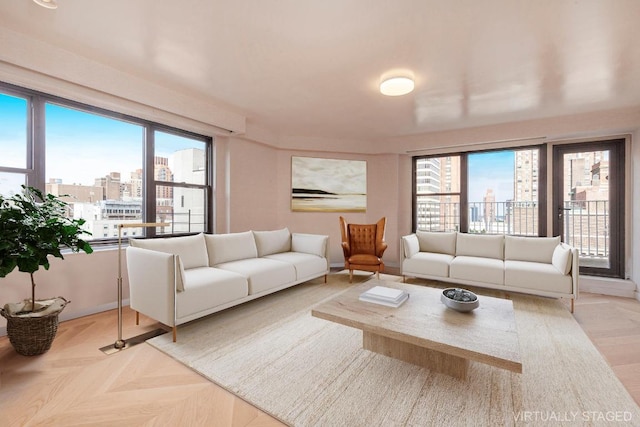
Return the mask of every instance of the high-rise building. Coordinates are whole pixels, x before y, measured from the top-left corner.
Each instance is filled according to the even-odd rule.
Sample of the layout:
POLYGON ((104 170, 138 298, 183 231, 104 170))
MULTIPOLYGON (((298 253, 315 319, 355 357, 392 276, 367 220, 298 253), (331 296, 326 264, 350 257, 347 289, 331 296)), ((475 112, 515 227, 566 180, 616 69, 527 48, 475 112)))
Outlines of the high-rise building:
POLYGON ((534 201, 538 201, 538 189, 539 185, 538 176, 539 160, 538 158, 539 150, 515 150, 514 169, 514 202, 534 201))
POLYGON ((484 214, 483 219, 485 223, 486 228, 489 229, 490 224, 494 223, 496 219, 496 203, 495 195, 492 189, 487 189, 484 197, 483 198, 484 210, 484 214))
POLYGON ((95 187, 103 187, 103 192, 101 200, 120 200, 122 197, 121 176, 119 172, 111 172, 110 174, 104 177, 98 178, 95 179, 95 187))

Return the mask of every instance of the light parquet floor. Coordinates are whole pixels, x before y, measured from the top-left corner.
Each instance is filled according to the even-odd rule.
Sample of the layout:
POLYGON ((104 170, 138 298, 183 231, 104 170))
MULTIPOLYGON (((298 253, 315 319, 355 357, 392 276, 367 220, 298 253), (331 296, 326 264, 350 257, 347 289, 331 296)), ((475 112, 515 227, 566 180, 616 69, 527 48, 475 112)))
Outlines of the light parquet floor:
MULTIPOLYGON (((115 342, 117 335, 117 311, 113 310, 61 323, 51 350, 43 355, 31 357, 20 356, 14 351, 6 337, 0 338, 0 426, 73 426, 80 425, 103 426, 199 426, 270 427, 284 425, 209 381, 183 365, 148 345, 143 343, 111 355, 106 355, 98 349, 115 342)), ((159 325, 141 316, 141 326, 136 327, 133 313, 127 306, 123 311, 123 338, 128 338, 156 329, 159 325)))
MULTIPOLYGON (((240 426, 261 427, 281 426, 281 423, 219 387, 149 345, 141 344, 112 355, 106 355, 98 349, 114 342, 117 335, 117 312, 114 310, 61 323, 58 333, 51 350, 42 356, 30 357, 20 356, 14 351, 6 337, 0 338, 0 426, 69 426, 80 425, 103 426, 240 426)), ((588 294, 582 294, 576 304, 575 317, 612 367, 618 377, 636 401, 640 404, 640 302, 630 299, 588 294)), ((124 308, 123 337, 128 338, 157 328, 158 324, 143 318, 140 326, 135 327, 133 311, 124 308)))

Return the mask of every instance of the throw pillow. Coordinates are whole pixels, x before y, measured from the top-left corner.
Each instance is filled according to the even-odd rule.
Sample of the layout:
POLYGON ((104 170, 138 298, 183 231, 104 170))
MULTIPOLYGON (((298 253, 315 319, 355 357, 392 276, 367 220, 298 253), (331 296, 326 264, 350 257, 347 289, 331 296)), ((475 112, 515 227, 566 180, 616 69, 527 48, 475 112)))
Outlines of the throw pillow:
POLYGON ((244 259, 257 258, 257 250, 253 233, 250 231, 243 232, 222 234, 206 234, 205 239, 209 261, 209 266, 213 267, 218 264, 244 259))
POLYGON ((511 260, 546 263, 548 264, 552 262, 552 257, 555 249, 560 243, 560 236, 552 237, 529 237, 511 236, 507 235, 505 238, 505 260, 511 260))
POLYGON ((561 273, 565 275, 569 274, 571 270, 572 264, 572 255, 570 249, 566 246, 562 244, 558 244, 553 253, 552 259, 552 263, 557 270, 561 273))
POLYGON ((416 231, 416 235, 418 239, 421 253, 422 252, 440 253, 444 254, 455 255, 456 251, 456 232, 432 232, 416 231))
POLYGON ((277 253, 288 252, 291 250, 291 235, 287 227, 280 230, 266 231, 253 231, 254 236, 257 249, 258 257, 261 257, 277 253))

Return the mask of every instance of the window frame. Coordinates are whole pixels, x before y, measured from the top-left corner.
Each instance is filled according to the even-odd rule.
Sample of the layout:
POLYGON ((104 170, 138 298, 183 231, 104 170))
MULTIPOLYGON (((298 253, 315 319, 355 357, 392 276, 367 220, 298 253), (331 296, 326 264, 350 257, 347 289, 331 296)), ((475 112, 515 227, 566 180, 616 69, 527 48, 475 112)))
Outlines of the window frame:
MULTIPOLYGON (((0 94, 27 99, 27 158, 25 169, 0 166, 0 172, 24 174, 26 178, 26 184, 45 192, 46 180, 46 124, 45 109, 47 103, 141 126, 143 127, 143 140, 140 148, 142 152, 143 186, 143 201, 141 222, 155 222, 156 200, 154 172, 154 132, 159 131, 201 141, 205 144, 205 184, 189 184, 159 181, 160 185, 179 187, 197 188, 205 191, 204 204, 204 233, 211 233, 213 229, 213 204, 214 196, 213 169, 214 137, 204 135, 145 119, 45 93, 0 81, 0 94)), ((114 244, 118 239, 98 237, 90 242, 94 246, 114 244)), ((156 237, 156 228, 143 228, 143 237, 156 237)), ((162 237, 195 234, 195 232, 162 234, 162 237)))
POLYGON ((460 201, 459 224, 459 231, 465 233, 469 232, 469 216, 468 155, 504 151, 538 150, 538 202, 539 206, 538 211, 538 236, 545 237, 547 232, 547 144, 538 144, 534 145, 530 145, 500 148, 495 149, 471 151, 437 153, 426 155, 412 156, 412 232, 416 232, 418 224, 417 201, 418 197, 417 188, 417 162, 421 159, 460 156, 460 174, 459 193, 439 193, 429 194, 436 196, 459 194, 460 201))

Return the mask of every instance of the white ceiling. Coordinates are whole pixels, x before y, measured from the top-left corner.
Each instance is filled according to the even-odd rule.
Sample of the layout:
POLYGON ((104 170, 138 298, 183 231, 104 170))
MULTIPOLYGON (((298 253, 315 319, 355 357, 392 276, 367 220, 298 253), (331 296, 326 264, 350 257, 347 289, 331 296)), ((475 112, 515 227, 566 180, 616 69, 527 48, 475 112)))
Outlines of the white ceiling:
POLYGON ((53 11, 39 7, 31 0, 0 1, 0 25, 175 90, 210 98, 212 102, 246 115, 248 121, 285 137, 335 138, 370 141, 428 132, 640 105, 640 45, 637 27, 640 23, 640 1, 632 0, 322 0, 257 0, 249 1, 195 0, 166 1, 150 0, 58 0, 59 8, 53 11), (381 75, 397 68, 413 71, 417 90, 402 97, 383 97, 377 90, 381 75))

